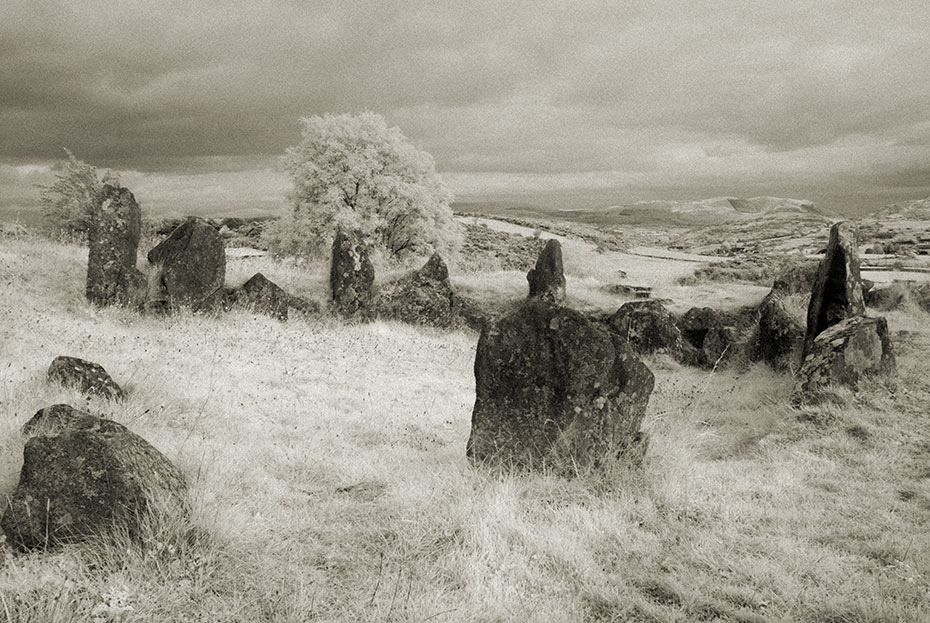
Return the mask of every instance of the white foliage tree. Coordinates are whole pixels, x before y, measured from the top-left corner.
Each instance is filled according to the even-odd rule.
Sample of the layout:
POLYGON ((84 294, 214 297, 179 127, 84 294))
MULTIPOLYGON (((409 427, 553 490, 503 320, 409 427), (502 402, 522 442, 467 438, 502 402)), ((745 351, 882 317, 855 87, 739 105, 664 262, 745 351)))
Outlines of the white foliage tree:
POLYGON ((282 161, 293 182, 290 212, 272 233, 271 246, 279 252, 300 255, 313 255, 326 253, 337 225, 360 230, 375 247, 381 247, 390 257, 402 257, 409 254, 423 255, 436 251, 445 254, 453 253, 460 242, 460 235, 450 207, 452 195, 436 171, 432 156, 411 144, 397 127, 389 127, 381 115, 368 112, 360 114, 329 114, 301 119, 303 129, 300 143, 286 151, 282 161))

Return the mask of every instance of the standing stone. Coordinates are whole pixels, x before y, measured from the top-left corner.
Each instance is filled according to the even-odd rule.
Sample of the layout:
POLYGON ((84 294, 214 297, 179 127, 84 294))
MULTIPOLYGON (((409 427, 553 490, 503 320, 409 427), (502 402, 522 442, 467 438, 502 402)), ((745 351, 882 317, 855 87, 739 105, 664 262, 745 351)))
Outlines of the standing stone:
POLYGON ((56 419, 62 409, 44 409, 31 421, 33 429, 44 433, 32 436, 25 444, 23 465, 18 485, 10 497, 0 524, 9 544, 19 550, 43 548, 106 534, 114 529, 126 530, 133 537, 141 536, 142 523, 148 517, 171 520, 189 515, 188 488, 184 475, 155 448, 120 424, 78 411, 53 422, 42 422, 42 413, 51 413, 56 419))
POLYGON ((95 395, 110 399, 121 399, 125 396, 122 389, 99 364, 73 357, 59 356, 54 359, 47 372, 47 381, 78 388, 83 394, 95 395))
POLYGON ((435 252, 421 268, 394 284, 383 289, 379 295, 378 310, 380 315, 407 323, 448 328, 454 325, 457 321, 459 302, 453 291, 449 278, 447 266, 439 254, 435 252))
POLYGON ((333 307, 337 313, 345 317, 357 316, 366 317, 371 316, 374 297, 374 268, 369 258, 367 249, 362 241, 359 231, 348 234, 340 228, 337 232, 333 243, 330 278, 333 307))
POLYGON ((851 223, 841 222, 831 226, 829 241, 825 256, 821 262, 814 284, 808 309, 804 353, 808 353, 815 338, 827 328, 849 317, 865 315, 865 308, 860 277, 860 266, 857 252, 858 248, 855 229, 851 223))
POLYGON ((611 328, 627 340, 632 348, 639 353, 653 353, 659 351, 666 351, 677 355, 682 347, 682 337, 674 316, 660 302, 653 300, 625 302, 611 317, 608 322, 611 328))
POLYGON ((737 336, 735 328, 726 322, 728 318, 725 314, 709 307, 689 309, 679 320, 677 324, 682 336, 681 362, 686 364, 700 367, 711 368, 732 356, 736 349, 737 336))
POLYGON ((782 297, 789 287, 785 281, 776 280, 771 290, 762 301, 758 309, 759 321, 748 351, 750 361, 763 361, 777 370, 785 370, 799 364, 801 348, 804 340, 804 329, 788 312, 783 302, 782 297))
POLYGON ((541 300, 529 299, 513 312, 482 332, 478 343, 475 362, 476 396, 467 453, 472 460, 525 468, 549 467, 560 473, 570 474, 577 468, 593 467, 622 455, 641 458, 644 447, 640 426, 654 382, 653 374, 635 355, 623 339, 576 311, 541 300))
POLYGON ((106 184, 100 194, 89 236, 89 247, 86 286, 86 298, 96 305, 127 305, 143 292, 145 277, 136 268, 137 251, 141 235, 141 211, 133 195, 127 188, 106 184))
POLYGON ((855 388, 859 381, 866 376, 882 374, 892 374, 896 368, 896 362, 886 320, 880 317, 851 316, 827 328, 814 339, 799 371, 792 399, 795 403, 816 402, 827 384, 837 384, 855 388))
POLYGON ((238 306, 245 307, 259 313, 267 315, 285 322, 288 318, 289 302, 291 298, 285 291, 276 284, 268 279, 261 273, 256 273, 240 287, 234 290, 229 296, 230 303, 233 307, 238 306))
POLYGON ((566 293, 566 282, 564 274, 562 255, 560 243, 554 239, 549 239, 539 255, 535 267, 527 273, 527 279, 529 283, 529 297, 543 299, 558 303, 564 302, 566 293))
POLYGON ((150 263, 156 266, 155 289, 161 292, 149 296, 166 300, 172 307, 180 305, 196 305, 224 285, 226 258, 222 239, 216 229, 201 218, 192 217, 174 230, 170 236, 149 251, 147 258, 150 263))

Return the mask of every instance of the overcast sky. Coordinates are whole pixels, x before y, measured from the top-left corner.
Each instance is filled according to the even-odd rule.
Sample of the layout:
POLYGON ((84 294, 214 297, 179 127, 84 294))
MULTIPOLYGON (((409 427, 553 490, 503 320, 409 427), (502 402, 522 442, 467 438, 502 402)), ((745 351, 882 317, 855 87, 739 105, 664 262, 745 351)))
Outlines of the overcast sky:
POLYGON ((808 199, 835 211, 872 209, 892 201, 930 196, 930 7, 925 0, 659 0, 319 2, 306 0, 192 1, 2 0, 0 8, 0 206, 26 205, 38 199, 33 184, 51 180, 51 167, 67 147, 86 162, 118 171, 145 206, 184 213, 198 210, 282 205, 289 182, 277 168, 278 155, 299 140, 299 118, 329 112, 376 111, 430 153, 459 198, 519 198, 566 207, 596 207, 644 199, 774 195, 808 199))

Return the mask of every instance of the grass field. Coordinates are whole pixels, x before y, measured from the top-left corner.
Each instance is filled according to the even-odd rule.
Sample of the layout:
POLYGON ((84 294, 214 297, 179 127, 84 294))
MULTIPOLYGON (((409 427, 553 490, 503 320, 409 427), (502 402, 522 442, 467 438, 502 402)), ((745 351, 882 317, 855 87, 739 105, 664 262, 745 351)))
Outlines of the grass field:
MULTIPOLYGON (((192 482, 194 521, 147 532, 141 545, 119 540, 17 557, 0 546, 0 622, 148 621, 604 621, 675 622, 696 621, 874 623, 930 620, 930 377, 926 374, 930 345, 929 315, 913 310, 887 314, 898 348, 899 373, 894 382, 873 381, 856 394, 839 390, 835 403, 793 411, 787 404, 793 380, 760 366, 707 372, 683 367, 662 355, 646 359, 657 380, 644 425, 652 438, 644 469, 589 473, 567 480, 542 474, 517 476, 474 469, 464 457, 474 397, 474 332, 448 333, 384 322, 358 326, 298 315, 285 324, 239 311, 214 319, 183 313, 170 317, 142 317, 129 310, 95 309, 83 299, 86 250, 39 240, 0 240, 0 501, 11 492, 18 478, 23 443, 17 429, 39 408, 64 401, 124 423, 174 460, 192 482), (79 356, 100 363, 130 392, 125 403, 86 400, 74 391, 45 384, 45 370, 56 355, 79 356)), ((324 299, 324 276, 262 259, 230 266, 230 281, 242 280, 257 269, 293 291, 324 299)), ((515 276, 487 274, 484 281, 510 293, 515 276)))

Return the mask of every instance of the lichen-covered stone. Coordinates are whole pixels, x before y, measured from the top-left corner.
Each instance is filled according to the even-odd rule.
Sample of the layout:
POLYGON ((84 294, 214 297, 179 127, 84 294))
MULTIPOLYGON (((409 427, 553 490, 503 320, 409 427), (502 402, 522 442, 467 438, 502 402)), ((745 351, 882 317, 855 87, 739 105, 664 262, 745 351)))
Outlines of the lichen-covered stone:
POLYGON ((56 404, 41 409, 21 427, 21 434, 27 438, 39 435, 54 435, 75 424, 77 420, 89 416, 94 417, 90 413, 73 407, 67 404, 56 404))
POLYGON ((124 397, 124 391, 111 377, 101 365, 75 357, 59 356, 54 359, 47 372, 47 381, 67 386, 75 387, 85 394, 98 396, 110 399, 120 399, 124 397))
POLYGON ((89 250, 85 292, 88 300, 97 305, 129 305, 144 295, 145 278, 136 268, 137 253, 141 235, 141 210, 133 195, 128 189, 107 184, 101 191, 88 235, 89 250))
POLYGON ((290 296, 276 284, 268 279, 261 273, 256 273, 240 287, 232 291, 228 298, 230 307, 243 307, 259 313, 267 315, 282 321, 287 321, 290 296))
POLYGON ((347 318, 354 317, 369 318, 373 312, 374 290, 374 268, 369 258, 368 251, 358 232, 350 234, 339 228, 333 241, 330 277, 333 310, 338 314, 347 318))
POLYGON ((839 222, 831 227, 829 241, 825 256, 821 262, 813 286, 807 314, 807 326, 805 336, 804 353, 809 352, 813 340, 825 329, 847 318, 866 314, 862 290, 856 231, 853 225, 847 222, 839 222))
POLYGON ((460 303, 452 288, 446 264, 438 254, 433 254, 422 267, 408 276, 382 289, 379 295, 377 305, 378 315, 412 324, 433 326, 446 328, 454 326, 459 322, 458 314, 460 303))
POLYGON ((627 340, 632 348, 639 353, 653 353, 659 351, 675 354, 679 353, 682 347, 682 336, 674 317, 660 302, 652 300, 626 302, 610 318, 608 322, 611 328, 627 340))
POLYGON ((529 299, 516 310, 481 332, 475 360, 476 396, 466 454, 474 461, 523 468, 548 468, 567 474, 614 459, 621 455, 642 455, 644 441, 640 432, 640 426, 655 378, 621 337, 576 311, 540 299, 529 299))
POLYGON ((557 240, 549 239, 540 253, 534 268, 527 273, 527 278, 529 285, 529 297, 543 299, 558 303, 564 302, 566 294, 566 282, 564 274, 561 246, 557 240))
POLYGON ((150 292, 150 299, 167 301, 170 306, 196 306, 224 285, 226 261, 224 244, 217 230, 203 219, 192 217, 174 230, 171 235, 148 252, 147 259, 155 267, 156 273, 150 292))
POLYGON ((816 402, 823 388, 831 384, 842 385, 854 388, 864 376, 893 373, 896 368, 896 361, 886 322, 882 317, 853 316, 845 319, 827 328, 814 339, 798 374, 793 396, 795 402, 816 402))
POLYGON ((779 371, 795 367, 800 363, 800 355, 804 339, 804 328, 790 314, 785 307, 782 296, 788 291, 787 283, 777 280, 772 289, 758 306, 758 325, 748 348, 748 356, 751 361, 763 361, 779 371))
MULTIPOLYGON (((23 464, 18 485, 10 497, 0 524, 9 544, 19 550, 42 548, 108 534, 115 529, 124 530, 132 536, 139 536, 142 521, 183 518, 189 513, 188 486, 183 474, 155 448, 120 424, 88 414, 79 412, 54 423, 36 423, 35 428, 49 427, 45 434, 35 434, 25 443, 23 464)), ((62 410, 57 406, 46 410, 49 419, 62 410)))

